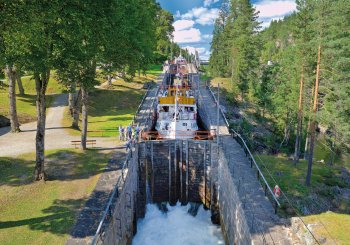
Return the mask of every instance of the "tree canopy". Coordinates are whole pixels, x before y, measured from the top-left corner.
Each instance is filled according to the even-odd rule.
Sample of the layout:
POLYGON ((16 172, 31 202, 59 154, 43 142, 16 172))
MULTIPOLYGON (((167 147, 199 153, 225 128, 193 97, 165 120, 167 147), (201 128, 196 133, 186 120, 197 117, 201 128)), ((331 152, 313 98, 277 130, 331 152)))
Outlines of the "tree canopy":
MULTIPOLYGON (((274 133, 280 136, 280 142, 287 134, 291 140, 297 135, 308 139, 310 125, 313 121, 311 114, 314 95, 318 54, 318 46, 322 50, 319 69, 319 87, 317 103, 317 114, 315 122, 324 134, 331 149, 336 152, 337 148, 350 147, 349 121, 350 95, 349 75, 350 65, 349 31, 350 27, 350 6, 347 0, 297 0, 297 11, 281 20, 272 21, 269 27, 261 30, 257 21, 257 13, 247 0, 231 0, 225 2, 215 23, 215 27, 211 46, 212 54, 210 58, 210 71, 212 75, 217 76, 230 77, 232 82, 248 102, 259 105, 258 110, 269 115, 274 121, 274 133), (298 122, 303 132, 298 133, 298 122), (302 116, 298 117, 299 110, 302 109, 302 116), (302 105, 297 107, 300 100, 302 105)), ((288 154, 294 149, 294 141, 285 141, 288 154)), ((300 144, 297 148, 304 146, 300 144)))

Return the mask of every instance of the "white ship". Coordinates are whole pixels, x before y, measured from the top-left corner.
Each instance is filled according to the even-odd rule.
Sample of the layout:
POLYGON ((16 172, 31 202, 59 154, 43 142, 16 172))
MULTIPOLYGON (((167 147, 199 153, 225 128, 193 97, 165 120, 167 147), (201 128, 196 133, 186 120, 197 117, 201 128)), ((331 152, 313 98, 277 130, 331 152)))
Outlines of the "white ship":
POLYGON ((197 107, 194 92, 191 88, 191 86, 188 75, 188 68, 187 61, 181 55, 175 59, 175 67, 176 79, 172 79, 161 91, 158 99, 157 112, 157 120, 155 129, 157 130, 159 139, 190 139, 195 137, 198 130, 197 117, 197 107))
POLYGON ((197 109, 196 102, 194 96, 194 92, 188 87, 181 87, 177 85, 173 87, 169 87, 163 90, 158 100, 157 111, 157 116, 156 129, 161 139, 190 139, 195 138, 198 129, 197 120, 197 109))

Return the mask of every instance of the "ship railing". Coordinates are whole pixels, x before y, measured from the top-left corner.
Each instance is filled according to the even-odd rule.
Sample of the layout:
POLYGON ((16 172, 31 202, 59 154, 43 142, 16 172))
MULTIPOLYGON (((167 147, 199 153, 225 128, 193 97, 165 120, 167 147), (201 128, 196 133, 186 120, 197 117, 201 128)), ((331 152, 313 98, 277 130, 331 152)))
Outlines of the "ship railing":
MULTIPOLYGON (((189 113, 184 112, 180 112, 178 116, 177 115, 176 120, 196 120, 196 113, 194 112, 187 112, 189 113)), ((175 116, 170 114, 166 112, 159 112, 158 116, 158 120, 175 120, 175 116), (166 113, 168 114, 165 114, 166 113)))
POLYGON ((210 131, 205 131, 203 130, 197 131, 196 130, 194 135, 193 135, 193 131, 181 130, 169 131, 171 130, 160 130, 160 132, 159 131, 143 131, 141 134, 141 138, 148 141, 151 140, 164 140, 164 137, 162 137, 161 132, 168 133, 169 136, 175 135, 179 137, 186 137, 193 136, 193 138, 193 139, 198 140, 212 140, 215 136, 215 134, 210 131))
POLYGON ((187 90, 192 88, 192 86, 190 85, 183 86, 177 85, 179 86, 173 85, 161 85, 160 88, 162 90, 167 90, 171 89, 172 90, 181 89, 185 89, 187 90))

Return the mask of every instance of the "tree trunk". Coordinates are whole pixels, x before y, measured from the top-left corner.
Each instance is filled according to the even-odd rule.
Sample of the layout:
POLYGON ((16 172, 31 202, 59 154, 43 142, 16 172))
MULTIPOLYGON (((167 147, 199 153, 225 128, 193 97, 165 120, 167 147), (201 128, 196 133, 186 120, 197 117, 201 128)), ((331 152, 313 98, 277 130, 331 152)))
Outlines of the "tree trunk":
POLYGON ((16 103, 16 71, 14 67, 11 67, 7 65, 5 70, 9 81, 9 107, 11 126, 11 132, 15 133, 16 132, 20 132, 19 123, 17 114, 16 103))
POLYGON ((308 124, 306 134, 305 144, 304 151, 304 160, 307 160, 308 158, 308 151, 309 153, 308 148, 310 139, 309 135, 310 137, 309 133, 311 124, 310 119, 309 117, 308 124))
POLYGON ((332 133, 330 137, 331 139, 331 148, 330 146, 331 151, 330 160, 329 158, 328 164, 329 166, 333 166, 336 153, 335 154, 336 142, 337 136, 336 131, 336 127, 333 127, 332 129, 332 133))
POLYGON ((73 111, 73 117, 72 128, 79 130, 79 119, 81 104, 81 89, 80 89, 77 96, 76 97, 74 102, 73 111))
POLYGON ((25 91, 22 83, 21 76, 21 71, 18 69, 16 73, 16 78, 18 85, 19 89, 19 93, 21 96, 25 95, 25 91))
POLYGON ((332 141, 331 150, 331 154, 328 164, 329 166, 333 166, 335 157, 335 140, 332 141))
POLYGON ((34 76, 36 84, 36 90, 37 96, 36 100, 37 118, 36 144, 36 157, 35 176, 35 180, 39 181, 40 180, 45 180, 45 173, 44 169, 45 153, 44 155, 45 147, 45 137, 46 115, 46 99, 45 95, 50 75, 50 71, 48 71, 40 75, 39 73, 35 73, 34 76))
POLYGON ((308 123, 306 132, 306 136, 304 152, 304 160, 307 160, 308 158, 308 154, 309 150, 308 148, 310 140, 310 134, 311 120, 312 108, 314 92, 314 84, 312 87, 310 103, 310 109, 309 114, 310 112, 308 119, 308 123))
POLYGON ((82 96, 82 125, 81 144, 81 148, 84 150, 86 150, 87 129, 88 121, 88 104, 87 106, 88 100, 88 93, 87 89, 83 86, 81 86, 82 96))
POLYGON ((295 146, 294 159, 294 163, 296 167, 297 162, 298 163, 300 155, 300 144, 302 133, 302 127, 303 109, 303 91, 304 73, 304 65, 302 65, 302 73, 300 83, 299 105, 298 110, 298 121, 296 137, 295 146))
POLYGON ((109 75, 107 75, 107 82, 109 83, 107 83, 109 87, 112 86, 112 77, 109 73, 109 75))
POLYGON ((68 102, 69 112, 72 117, 73 117, 74 105, 74 101, 76 92, 76 88, 75 83, 73 83, 70 85, 68 97, 68 102))
POLYGON ((315 88, 314 95, 313 112, 311 125, 310 132, 311 136, 310 141, 310 151, 308 161, 308 166, 306 180, 306 185, 310 187, 311 181, 312 167, 314 150, 316 135, 316 125, 317 127, 316 117, 318 105, 318 94, 319 82, 320 72, 321 52, 321 45, 319 45, 318 50, 318 57, 316 75, 315 88))

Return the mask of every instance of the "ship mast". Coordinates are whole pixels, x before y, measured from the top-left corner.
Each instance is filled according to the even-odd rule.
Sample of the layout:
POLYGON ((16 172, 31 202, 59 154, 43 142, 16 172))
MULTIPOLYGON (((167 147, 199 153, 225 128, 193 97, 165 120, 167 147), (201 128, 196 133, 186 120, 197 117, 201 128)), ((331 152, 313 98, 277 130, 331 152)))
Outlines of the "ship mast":
POLYGON ((175 121, 174 136, 176 140, 177 128, 177 123, 178 107, 178 84, 175 84, 175 89, 176 87, 175 92, 175 117, 174 119, 175 121))

